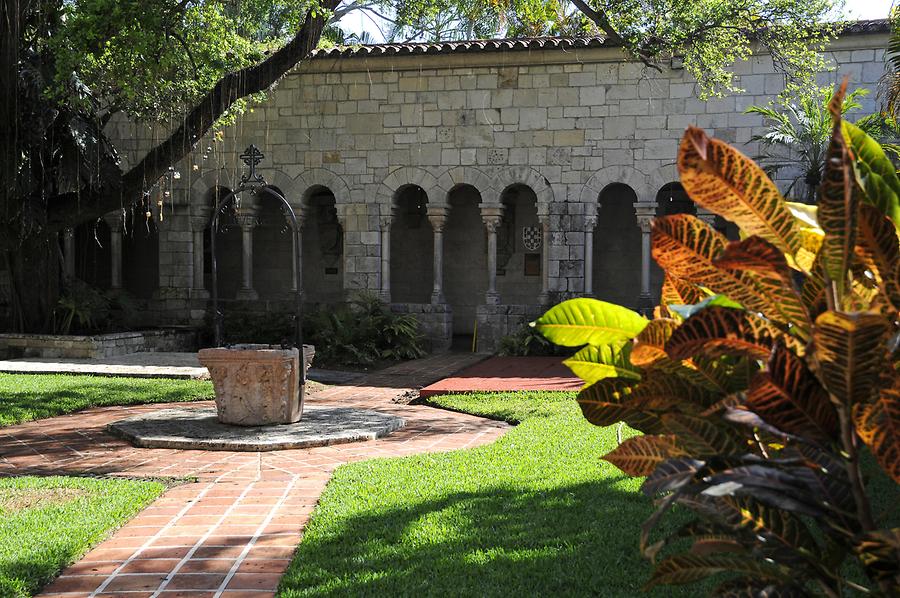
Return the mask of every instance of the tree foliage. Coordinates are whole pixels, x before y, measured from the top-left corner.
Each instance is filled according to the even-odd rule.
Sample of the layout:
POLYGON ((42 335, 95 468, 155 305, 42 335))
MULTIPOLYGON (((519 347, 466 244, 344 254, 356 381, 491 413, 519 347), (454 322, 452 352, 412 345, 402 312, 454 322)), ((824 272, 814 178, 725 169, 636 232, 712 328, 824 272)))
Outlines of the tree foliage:
MULTIPOLYGON (((747 59, 755 48, 769 52, 775 64, 786 73, 792 86, 803 88, 815 83, 815 74, 826 66, 820 53, 839 27, 837 16, 843 0, 722 0, 699 2, 688 0, 476 0, 465 14, 500 25, 499 34, 520 35, 577 34, 600 35, 652 69, 663 69, 671 57, 680 57, 686 70, 698 81, 701 97, 737 91, 734 73, 729 67, 737 61, 747 59)), ((399 21, 415 31, 417 15, 445 10, 451 2, 447 0, 421 0, 411 4, 415 9, 405 11, 399 21)))
POLYGON ((575 0, 263 0, 2 0, 0 19, 0 85, 16 93, 4 94, 0 115, 0 253, 11 276, 16 329, 46 329, 58 294, 59 270, 55 236, 61 229, 92 221, 113 210, 133 210, 141 217, 150 212, 165 176, 218 126, 236 118, 251 101, 261 97, 321 43, 346 43, 349 37, 334 25, 351 10, 366 10, 390 18, 394 24, 393 35, 431 39, 504 35, 601 34, 652 68, 663 69, 670 56, 683 56, 685 67, 697 78, 704 95, 736 89, 728 64, 747 57, 756 43, 796 80, 808 77, 822 65, 817 53, 835 29, 819 23, 829 15, 834 0, 719 0, 707 3, 684 0, 617 0, 610 2, 575 0), (156 144, 126 165, 104 132, 106 124, 117 117, 150 125, 156 144))
POLYGON ((900 483, 900 380, 897 350, 900 333, 900 246, 897 223, 898 185, 892 164, 875 141, 842 117, 846 83, 829 102, 831 125, 817 210, 791 205, 780 195, 763 170, 733 148, 693 127, 685 133, 677 159, 683 187, 697 204, 741 226, 743 240, 729 242, 696 217, 683 214, 658 218, 652 229, 652 254, 666 273, 666 285, 680 290, 665 297, 708 297, 693 307, 661 304, 650 322, 625 308, 589 299, 575 299, 556 306, 534 323, 552 341, 569 346, 586 344, 581 360, 595 359, 595 368, 579 362, 579 370, 593 374, 577 398, 586 419, 599 426, 623 421, 645 434, 627 440, 604 458, 631 476, 647 476, 642 491, 657 500, 657 510, 641 529, 641 551, 656 564, 648 585, 689 583, 717 575, 716 596, 839 596, 858 591, 891 597, 900 593, 900 529, 885 527, 860 465, 864 452, 872 454, 895 497, 900 483), (694 517, 673 534, 659 538, 658 524, 676 504, 694 517), (862 583, 847 574, 847 562, 856 562, 868 578, 862 583))

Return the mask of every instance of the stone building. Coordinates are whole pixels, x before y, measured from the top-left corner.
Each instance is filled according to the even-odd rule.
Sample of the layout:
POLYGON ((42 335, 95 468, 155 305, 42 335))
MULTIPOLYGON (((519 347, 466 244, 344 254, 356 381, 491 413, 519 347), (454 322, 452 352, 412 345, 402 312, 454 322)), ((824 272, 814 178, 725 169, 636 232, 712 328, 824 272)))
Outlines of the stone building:
MULTIPOLYGON (((156 323, 200 323, 208 308, 210 282, 209 223, 212 201, 236 185, 243 167, 237 156, 252 142, 267 156, 259 171, 289 200, 302 221, 301 276, 291 274, 292 235, 275 203, 246 198, 218 235, 219 295, 269 312, 288 309, 291 289, 300 284, 307 304, 331 304, 361 290, 375 291, 397 311, 417 314, 436 349, 448 346, 453 335, 471 335, 477 326, 480 349, 490 349, 501 336, 518 328, 550 303, 572 296, 588 295, 636 308, 656 301, 661 277, 649 257, 649 226, 655 215, 695 209, 681 190, 674 162, 680 135, 692 123, 756 156, 761 118, 743 113, 747 107, 772 101, 786 83, 768 55, 760 54, 733 66, 743 93, 702 102, 696 85, 676 61, 661 72, 650 71, 597 39, 546 38, 430 44, 377 45, 321 51, 280 82, 268 99, 218 136, 209 138, 152 197, 162 200, 162 218, 123 220, 120 213, 67 236, 70 272, 102 286, 123 287, 151 301, 156 323)), ((876 110, 875 87, 884 70, 883 54, 890 34, 884 21, 856 23, 834 42, 827 56, 836 69, 821 76, 824 83, 849 74, 852 87, 870 88, 862 114, 876 110)), ((109 129, 133 161, 147 145, 149 133, 125 122, 109 129)), ((724 228, 712 214, 698 214, 724 228)))

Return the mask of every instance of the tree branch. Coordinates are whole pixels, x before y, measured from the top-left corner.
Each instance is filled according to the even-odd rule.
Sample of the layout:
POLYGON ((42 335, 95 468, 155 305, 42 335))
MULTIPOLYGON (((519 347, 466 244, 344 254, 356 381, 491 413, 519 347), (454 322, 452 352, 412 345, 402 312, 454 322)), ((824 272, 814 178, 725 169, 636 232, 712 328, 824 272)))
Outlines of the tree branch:
POLYGON ((610 41, 626 46, 625 41, 612 25, 604 12, 594 9, 584 0, 572 0, 573 4, 586 16, 598 26, 606 35, 610 41))
POLYGON ((95 203, 55 202, 47 222, 54 229, 97 218, 103 214, 140 200, 144 190, 154 183, 167 172, 169 166, 181 161, 211 128, 216 121, 239 99, 268 89, 288 71, 308 56, 318 43, 326 22, 325 14, 335 9, 341 0, 324 0, 314 17, 310 12, 296 35, 284 46, 259 63, 225 75, 187 114, 182 124, 163 141, 151 149, 141 161, 115 181, 105 181, 102 194, 95 203))
POLYGON ((600 28, 611 42, 622 46, 640 60, 646 67, 651 68, 659 72, 663 71, 659 65, 655 63, 653 55, 630 43, 619 34, 603 11, 594 9, 584 0, 572 0, 573 4, 586 16, 600 28))

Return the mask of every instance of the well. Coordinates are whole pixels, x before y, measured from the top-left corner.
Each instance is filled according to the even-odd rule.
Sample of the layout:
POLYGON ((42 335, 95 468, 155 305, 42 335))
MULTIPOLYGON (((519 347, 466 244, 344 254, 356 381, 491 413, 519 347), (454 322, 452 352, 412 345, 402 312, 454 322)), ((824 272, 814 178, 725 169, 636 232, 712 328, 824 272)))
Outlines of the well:
POLYGON ((240 344, 232 346, 202 349, 199 353, 199 360, 209 371, 214 387, 218 419, 221 423, 243 426, 257 426, 296 423, 301 419, 303 409, 305 373, 314 357, 314 347, 304 344, 302 371, 298 349, 270 345, 240 344))

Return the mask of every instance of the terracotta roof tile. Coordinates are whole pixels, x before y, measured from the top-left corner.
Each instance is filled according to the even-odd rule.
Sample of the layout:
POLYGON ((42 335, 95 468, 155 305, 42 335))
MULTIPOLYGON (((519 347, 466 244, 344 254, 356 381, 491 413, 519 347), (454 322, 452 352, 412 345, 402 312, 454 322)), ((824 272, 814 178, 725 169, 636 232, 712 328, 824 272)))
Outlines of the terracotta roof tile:
MULTIPOLYGON (((437 54, 555 49, 563 50, 611 46, 603 37, 544 37, 474 40, 427 43, 414 42, 343 46, 316 50, 313 54, 313 58, 325 58, 375 56, 437 54)), ((856 21, 848 24, 842 31, 842 35, 885 33, 890 31, 890 22, 886 19, 856 21)))

